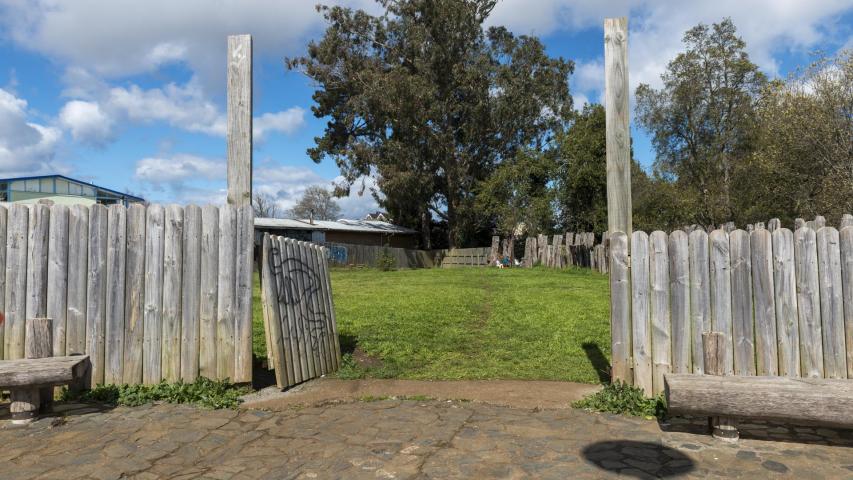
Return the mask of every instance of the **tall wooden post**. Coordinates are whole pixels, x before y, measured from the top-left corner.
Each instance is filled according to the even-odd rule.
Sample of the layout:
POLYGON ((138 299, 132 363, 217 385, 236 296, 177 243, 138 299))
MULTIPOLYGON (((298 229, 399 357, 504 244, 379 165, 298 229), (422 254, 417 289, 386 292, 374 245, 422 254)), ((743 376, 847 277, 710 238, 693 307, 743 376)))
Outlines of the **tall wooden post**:
MULTIPOLYGON (((630 355, 631 337, 631 284, 629 250, 632 227, 631 166, 630 149, 628 59, 627 38, 628 33, 626 17, 604 19, 605 60, 606 153, 608 226, 608 235, 616 234, 618 242, 610 252, 611 273, 610 277, 611 295, 611 350, 614 354, 612 365, 612 380, 633 383, 630 355)), ((609 241, 604 237, 603 242, 609 241)))
POLYGON ((628 58, 628 38, 627 17, 605 19, 604 26, 605 50, 605 93, 606 115, 606 149, 608 232, 623 231, 629 238, 632 233, 631 160, 630 153, 629 105, 628 58))
POLYGON ((235 235, 234 303, 233 343, 234 353, 234 365, 226 365, 226 370, 233 373, 231 380, 237 383, 247 383, 252 381, 252 288, 254 233, 252 198, 252 40, 250 35, 228 36, 227 111, 228 116, 227 133, 227 161, 228 207, 234 207, 235 235))
POLYGON ((228 37, 227 100, 227 203, 236 206, 251 205, 252 187, 252 41, 251 35, 234 35, 228 37))

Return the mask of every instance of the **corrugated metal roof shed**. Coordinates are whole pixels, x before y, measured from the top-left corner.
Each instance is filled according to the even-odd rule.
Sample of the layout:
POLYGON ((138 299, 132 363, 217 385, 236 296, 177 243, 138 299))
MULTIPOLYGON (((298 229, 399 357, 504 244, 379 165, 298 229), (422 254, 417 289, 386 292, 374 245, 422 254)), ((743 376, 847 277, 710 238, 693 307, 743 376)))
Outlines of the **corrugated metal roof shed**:
POLYGON ((415 230, 381 221, 357 220, 353 220, 343 219, 335 221, 322 221, 316 220, 312 223, 306 219, 301 220, 291 219, 265 218, 255 218, 255 227, 271 229, 283 229, 306 230, 359 232, 370 233, 403 234, 415 234, 419 233, 415 230))

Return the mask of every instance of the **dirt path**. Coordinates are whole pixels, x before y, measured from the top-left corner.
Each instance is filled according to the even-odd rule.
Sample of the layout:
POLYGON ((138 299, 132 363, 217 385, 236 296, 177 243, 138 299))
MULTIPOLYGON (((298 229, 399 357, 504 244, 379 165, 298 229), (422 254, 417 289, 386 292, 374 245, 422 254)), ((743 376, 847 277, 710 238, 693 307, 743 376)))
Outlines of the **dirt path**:
POLYGON ((430 381, 374 379, 348 380, 321 378, 303 384, 285 392, 280 392, 274 386, 246 397, 244 407, 274 410, 282 410, 298 405, 310 406, 338 401, 349 401, 367 398, 410 397, 423 397, 442 400, 466 400, 494 405, 522 408, 562 409, 570 407, 570 403, 598 390, 601 386, 568 382, 508 380, 473 381, 430 381))

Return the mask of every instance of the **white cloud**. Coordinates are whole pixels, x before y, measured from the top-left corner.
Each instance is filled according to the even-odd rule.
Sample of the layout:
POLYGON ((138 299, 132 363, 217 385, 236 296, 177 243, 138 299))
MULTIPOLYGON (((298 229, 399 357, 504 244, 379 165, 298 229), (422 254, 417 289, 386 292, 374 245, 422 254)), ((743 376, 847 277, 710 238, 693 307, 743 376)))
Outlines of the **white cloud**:
POLYGON ((110 89, 106 102, 109 109, 125 115, 130 120, 144 123, 158 121, 162 121, 174 126, 188 131, 220 136, 224 136, 226 131, 226 119, 215 104, 205 98, 200 85, 192 80, 185 85, 169 84, 162 88, 143 89, 134 84, 127 88, 117 87, 110 89))
POLYGON ((226 175, 226 165, 223 159, 210 159, 193 155, 178 154, 167 158, 163 157, 155 157, 143 158, 137 162, 135 170, 135 177, 139 180, 147 183, 155 187, 161 187, 165 185, 180 187, 188 180, 215 180, 224 179, 226 175))
MULTIPOLYGON (((841 44, 849 40, 850 32, 848 28, 838 26, 840 15, 853 9, 851 0, 821 0, 799 1, 764 0, 718 0, 711 2, 703 2, 676 0, 618 0, 603 2, 595 0, 541 0, 534 2, 523 0, 505 0, 498 3, 489 22, 508 26, 513 32, 546 35, 562 30, 579 31, 590 28, 601 28, 604 17, 629 16, 629 72, 632 92, 640 82, 660 87, 660 76, 667 64, 683 47, 681 39, 685 31, 700 22, 708 24, 721 21, 725 17, 731 17, 747 44, 747 50, 753 59, 767 74, 778 74, 778 54, 785 51, 802 51, 828 44, 841 44)), ((579 65, 573 83, 577 92, 590 99, 600 98, 603 87, 603 68, 600 59, 593 62, 579 65)))
MULTIPOLYGON (((156 71, 162 65, 174 62, 185 62, 208 88, 224 89, 223 73, 225 69, 226 35, 236 33, 249 33, 253 35, 255 56, 276 58, 303 52, 306 37, 322 29, 322 16, 315 11, 315 1, 301 0, 223 0, 212 3, 208 0, 109 0, 0 0, 0 23, 13 39, 26 48, 34 50, 66 63, 84 68, 102 77, 115 78, 156 71)), ((373 0, 351 0, 344 3, 359 7, 376 8, 373 0)))
MULTIPOLYGON (((348 195, 337 200, 342 211, 341 213, 343 218, 356 219, 364 218, 367 214, 380 210, 380 208, 372 193, 378 190, 375 178, 364 176, 356 180, 348 195)), ((339 176, 332 182, 336 184, 343 181, 343 177, 339 176)))
MULTIPOLYGON (((325 179, 310 168, 302 167, 281 166, 256 169, 253 176, 254 180, 253 188, 257 192, 265 194, 274 198, 279 208, 284 212, 292 208, 299 200, 306 189, 313 185, 318 185, 331 190, 336 182, 341 181, 340 177, 331 180, 325 179)), ((370 188, 376 186, 372 178, 365 177, 356 183, 363 181, 368 188, 359 196, 359 188, 353 188, 348 196, 335 199, 341 209, 342 218, 362 219, 366 214, 379 209, 377 203, 370 193, 370 188)))
POLYGON ((290 134, 294 132, 304 125, 304 121, 305 109, 298 107, 292 107, 287 110, 275 113, 265 113, 259 117, 253 118, 253 135, 255 140, 262 141, 269 132, 279 132, 285 134, 290 134))
MULTIPOLYGON (((163 199, 183 204, 222 204, 227 196, 224 186, 226 175, 225 160, 186 154, 175 154, 140 159, 136 164, 134 177, 144 186, 143 195, 150 200, 159 201, 163 199)), ((310 167, 282 166, 255 166, 253 174, 253 191, 272 197, 281 211, 286 212, 296 204, 309 186, 317 185, 330 189, 343 178, 326 179, 310 167)), ((336 199, 342 210, 342 218, 362 218, 368 213, 378 210, 378 205, 371 193, 376 187, 375 181, 367 176, 358 180, 348 196, 336 199), (358 194, 364 185, 363 195, 358 194)))
MULTIPOLYGON (((65 91, 89 100, 70 100, 61 111, 59 117, 60 124, 71 131, 75 140, 101 145, 112 139, 115 125, 129 122, 147 124, 161 122, 178 129, 220 137, 226 136, 227 119, 221 108, 207 97, 199 82, 193 79, 184 84, 170 83, 160 88, 144 89, 134 84, 124 87, 108 87, 104 84, 91 83, 92 76, 84 70, 72 69, 65 74, 76 83, 65 91)), ((253 131, 256 142, 263 142, 270 134, 277 133, 288 135, 295 132, 304 125, 305 108, 292 107, 284 111, 261 114, 253 119, 253 131)))
POLYGON ((59 121, 61 125, 69 130, 75 140, 96 145, 102 145, 112 138, 112 119, 103 111, 97 103, 77 100, 67 102, 61 110, 59 116, 59 121))
POLYGON ((63 166, 54 161, 54 157, 62 132, 58 129, 29 121, 28 105, 26 101, 0 88, 0 174, 7 176, 41 174, 66 170, 63 166))

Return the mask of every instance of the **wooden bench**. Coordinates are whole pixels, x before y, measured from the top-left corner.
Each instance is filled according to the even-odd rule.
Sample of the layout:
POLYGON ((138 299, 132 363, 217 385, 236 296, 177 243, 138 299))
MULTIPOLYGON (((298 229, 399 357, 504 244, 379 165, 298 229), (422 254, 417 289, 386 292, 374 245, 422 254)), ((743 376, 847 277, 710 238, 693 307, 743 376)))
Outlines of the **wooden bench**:
POLYGON ((44 410, 49 407, 52 400, 53 387, 63 385, 76 384, 81 382, 85 383, 86 376, 89 371, 89 357, 85 355, 53 357, 0 361, 0 388, 9 390, 11 399, 10 410, 12 422, 16 424, 25 424, 31 422, 36 417, 40 410, 44 410))
POLYGON ((806 422, 835 427, 853 428, 853 380, 805 378, 726 376, 683 374, 666 374, 664 380, 668 411, 673 414, 704 416, 719 416, 778 421, 789 423, 806 422))
POLYGON ((10 411, 13 424, 26 424, 31 422, 39 412, 49 410, 52 404, 54 386, 71 385, 75 388, 84 388, 89 386, 91 373, 89 357, 84 355, 52 357, 52 320, 48 318, 36 318, 26 320, 25 329, 25 338, 24 359, 0 361, 0 389, 9 389, 11 398, 10 411))
POLYGON ((716 438, 733 441, 739 438, 735 418, 778 421, 786 423, 802 423, 817 424, 839 428, 853 428, 853 379, 796 378, 763 376, 723 376, 723 360, 727 352, 727 343, 723 334, 719 332, 703 332, 704 363, 706 375, 690 374, 664 374, 664 390, 668 413, 678 415, 708 416, 713 434, 716 438))

